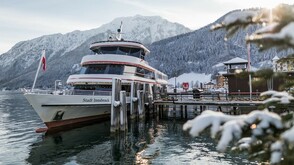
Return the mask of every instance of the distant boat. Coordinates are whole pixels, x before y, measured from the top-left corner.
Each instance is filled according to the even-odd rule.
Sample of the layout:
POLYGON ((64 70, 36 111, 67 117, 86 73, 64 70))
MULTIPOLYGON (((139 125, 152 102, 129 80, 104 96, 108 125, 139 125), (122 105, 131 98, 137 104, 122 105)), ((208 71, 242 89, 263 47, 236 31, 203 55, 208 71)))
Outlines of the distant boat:
MULTIPOLYGON (((87 55, 82 58, 81 64, 82 68, 80 74, 70 75, 66 83, 70 85, 74 88, 72 90, 62 91, 55 90, 54 92, 39 90, 27 91, 24 95, 45 124, 50 129, 85 122, 95 121, 110 116, 111 99, 112 81, 113 76, 122 79, 122 91, 130 92, 132 82, 136 82, 142 85, 145 84, 149 84, 150 92, 153 87, 161 88, 167 85, 168 76, 148 65, 144 58, 150 52, 145 46, 138 42, 130 41, 126 41, 121 38, 121 29, 118 29, 118 33, 115 37, 111 37, 106 41, 95 42, 90 45, 90 49, 94 52, 94 55, 87 55)), ((55 82, 55 88, 58 84, 58 81, 55 82)))

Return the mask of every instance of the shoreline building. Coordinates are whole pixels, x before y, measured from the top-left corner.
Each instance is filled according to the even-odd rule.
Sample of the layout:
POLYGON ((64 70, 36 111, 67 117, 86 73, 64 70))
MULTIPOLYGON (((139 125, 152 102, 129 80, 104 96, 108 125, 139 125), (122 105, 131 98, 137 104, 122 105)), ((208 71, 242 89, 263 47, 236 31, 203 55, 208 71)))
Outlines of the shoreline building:
MULTIPOLYGON (((226 73, 222 74, 223 77, 224 75, 224 82, 225 86, 227 84, 228 89, 228 93, 234 95, 249 95, 250 93, 250 89, 249 78, 248 74, 241 75, 237 73, 239 73, 244 72, 248 70, 248 61, 244 59, 237 57, 225 62, 222 63, 225 65, 226 69, 226 73)), ((252 95, 257 95, 261 93, 259 92, 263 92, 269 90, 278 90, 280 82, 280 80, 275 79, 271 79, 266 82, 268 83, 256 84, 252 83, 252 95)), ((258 81, 259 77, 252 77, 252 82, 257 81, 258 81)), ((251 67, 251 71, 255 72, 258 69, 251 67)))

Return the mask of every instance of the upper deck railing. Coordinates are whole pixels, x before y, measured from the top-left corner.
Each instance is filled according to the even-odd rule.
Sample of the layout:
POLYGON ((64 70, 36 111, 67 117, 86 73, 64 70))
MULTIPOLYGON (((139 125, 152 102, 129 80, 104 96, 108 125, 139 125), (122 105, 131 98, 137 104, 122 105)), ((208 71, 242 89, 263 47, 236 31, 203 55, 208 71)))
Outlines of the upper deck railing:
MULTIPOLYGON (((25 90, 24 93, 42 94, 46 94, 59 95, 84 95, 101 96, 111 96, 112 92, 110 91, 106 91, 90 90, 46 90, 34 89, 33 91, 31 90, 25 90)), ((127 96, 129 96, 129 93, 127 93, 127 96)))

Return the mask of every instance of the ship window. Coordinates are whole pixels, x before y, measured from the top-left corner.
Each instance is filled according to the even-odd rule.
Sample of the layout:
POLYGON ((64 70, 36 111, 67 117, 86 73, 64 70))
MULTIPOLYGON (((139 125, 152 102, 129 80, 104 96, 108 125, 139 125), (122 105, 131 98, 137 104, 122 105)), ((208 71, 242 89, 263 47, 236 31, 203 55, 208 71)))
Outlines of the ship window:
POLYGON ((130 48, 126 47, 119 47, 119 50, 117 54, 121 54, 126 55, 130 54, 130 48))
POLYGON ((141 49, 137 48, 131 48, 130 52, 131 56, 137 57, 141 57, 140 56, 141 49))
POLYGON ((101 47, 100 50, 101 53, 104 54, 117 54, 117 51, 118 47, 101 47))
POLYGON ((107 64, 109 65, 103 64, 104 65, 99 64, 101 65, 90 65, 83 67, 82 68, 80 74, 116 74, 121 75, 123 74, 124 66, 122 65, 115 65, 107 64))
MULTIPOLYGON (((75 94, 83 94, 81 93, 88 94, 84 92, 86 91, 84 90, 89 90, 94 91, 92 90, 107 91, 111 91, 111 85, 76 85, 75 87, 74 85, 75 94)), ((91 93, 87 93, 89 94, 93 94, 93 92, 91 93)))
POLYGON ((87 67, 82 67, 80 71, 80 74, 85 74, 87 69, 87 67))
POLYGON ((150 79, 155 79, 154 72, 146 70, 145 71, 145 76, 143 77, 150 79))
POLYGON ((123 74, 124 66, 122 65, 109 65, 108 68, 108 70, 106 74, 117 74, 122 75, 123 74))
POLYGON ((93 50, 95 53, 100 54, 104 54, 102 53, 100 48, 93 50))
POLYGON ((155 73, 151 71, 141 68, 137 68, 135 76, 136 75, 137 76, 146 78, 151 79, 155 79, 155 73))
POLYGON ((137 68, 136 70, 136 74, 135 75, 140 77, 144 77, 145 73, 145 72, 143 68, 137 68))
POLYGON ((87 69, 86 74, 103 74, 105 72, 107 65, 89 65, 89 67, 87 69))
POLYGON ((162 75, 159 73, 156 74, 157 76, 156 75, 157 79, 162 79, 162 75))

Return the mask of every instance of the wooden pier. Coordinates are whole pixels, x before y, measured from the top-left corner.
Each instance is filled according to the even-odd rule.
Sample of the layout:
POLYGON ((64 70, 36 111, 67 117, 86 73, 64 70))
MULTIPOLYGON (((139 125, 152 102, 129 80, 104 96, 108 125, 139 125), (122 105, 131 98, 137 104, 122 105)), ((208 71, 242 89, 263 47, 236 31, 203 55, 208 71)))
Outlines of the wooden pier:
POLYGON ((198 94, 196 95, 192 93, 163 93, 155 88, 152 88, 153 91, 149 91, 152 90, 148 84, 141 84, 134 82, 131 83, 131 89, 128 97, 126 91, 121 91, 121 80, 117 78, 113 78, 112 87, 111 121, 111 132, 127 131, 127 127, 128 119, 133 120, 135 119, 140 120, 144 120, 146 114, 150 114, 157 115, 158 118, 171 117, 186 119, 188 119, 190 113, 194 117, 199 114, 208 109, 213 110, 220 111, 224 113, 228 113, 233 115, 237 115, 243 113, 248 113, 252 110, 258 109, 258 106, 263 105, 262 101, 254 100, 247 100, 243 98, 237 97, 233 100, 228 97, 228 95, 210 94, 198 94), (127 117, 129 112, 129 118, 127 117), (152 92, 153 98, 151 95, 152 92))

